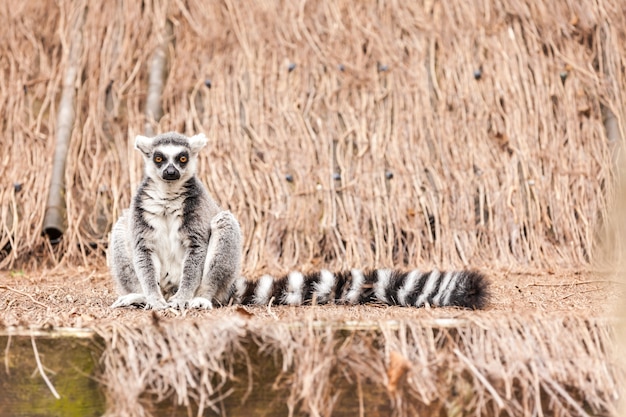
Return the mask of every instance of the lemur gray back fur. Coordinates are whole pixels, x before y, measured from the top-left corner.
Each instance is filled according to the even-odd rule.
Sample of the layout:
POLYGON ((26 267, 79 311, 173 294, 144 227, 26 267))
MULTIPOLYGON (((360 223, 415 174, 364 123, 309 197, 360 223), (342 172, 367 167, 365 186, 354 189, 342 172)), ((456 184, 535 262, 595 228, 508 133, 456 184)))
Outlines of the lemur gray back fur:
POLYGON ((109 242, 108 262, 120 296, 112 307, 122 307, 136 305, 157 309, 190 307, 195 308, 211 308, 213 302, 225 302, 240 271, 241 253, 241 234, 238 222, 229 211, 223 211, 214 201, 196 176, 198 154, 208 141, 203 134, 190 137, 171 132, 151 138, 137 135, 134 146, 143 154, 145 175, 132 200, 129 210, 125 211, 113 228, 109 242))

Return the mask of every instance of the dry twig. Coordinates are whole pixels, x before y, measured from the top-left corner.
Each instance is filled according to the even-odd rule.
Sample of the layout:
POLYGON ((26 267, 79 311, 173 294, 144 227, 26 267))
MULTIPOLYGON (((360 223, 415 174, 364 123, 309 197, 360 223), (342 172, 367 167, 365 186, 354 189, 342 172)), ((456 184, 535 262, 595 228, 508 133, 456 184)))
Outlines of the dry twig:
POLYGON ((43 379, 46 384, 53 395, 57 400, 61 398, 60 396, 48 378, 43 368, 39 355, 36 345, 35 338, 31 334, 31 340, 33 351, 39 372, 43 379))
POLYGON ((38 301, 30 294, 24 292, 5 285, 0 285, 0 289, 3 289, 9 291, 28 297, 34 303, 46 309, 50 307, 38 301))

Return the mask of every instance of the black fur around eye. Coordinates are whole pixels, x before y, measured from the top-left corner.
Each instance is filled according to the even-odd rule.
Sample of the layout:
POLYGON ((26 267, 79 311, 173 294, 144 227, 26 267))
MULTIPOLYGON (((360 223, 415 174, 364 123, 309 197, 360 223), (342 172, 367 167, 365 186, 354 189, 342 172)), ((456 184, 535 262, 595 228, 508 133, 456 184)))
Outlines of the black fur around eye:
POLYGON ((163 163, 165 159, 163 155, 160 153, 155 153, 153 157, 153 161, 157 164, 159 164, 163 163))
POLYGON ((188 161, 188 155, 185 153, 183 153, 179 155, 178 158, 179 163, 184 164, 186 164, 188 161))

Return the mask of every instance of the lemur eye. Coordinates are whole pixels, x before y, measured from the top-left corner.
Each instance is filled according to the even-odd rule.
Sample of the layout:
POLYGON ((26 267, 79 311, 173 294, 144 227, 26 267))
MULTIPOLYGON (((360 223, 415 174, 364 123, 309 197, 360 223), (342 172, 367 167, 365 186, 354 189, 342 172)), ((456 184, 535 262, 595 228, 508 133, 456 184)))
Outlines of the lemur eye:
POLYGON ((179 157, 179 162, 182 163, 186 163, 188 159, 187 156, 182 155, 182 156, 179 157))
POLYGON ((154 158, 154 162, 157 163, 161 163, 163 161, 163 157, 159 155, 155 155, 154 158))

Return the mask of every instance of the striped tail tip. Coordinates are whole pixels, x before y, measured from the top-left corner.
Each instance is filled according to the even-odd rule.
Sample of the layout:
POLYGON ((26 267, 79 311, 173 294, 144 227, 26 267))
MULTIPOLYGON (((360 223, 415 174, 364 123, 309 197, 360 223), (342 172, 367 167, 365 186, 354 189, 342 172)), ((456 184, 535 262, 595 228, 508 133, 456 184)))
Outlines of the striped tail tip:
POLYGON ((484 309, 489 302, 490 297, 489 282, 483 274, 477 271, 470 270, 458 272, 459 276, 456 281, 455 287, 452 292, 448 305, 469 308, 476 310, 484 309))

